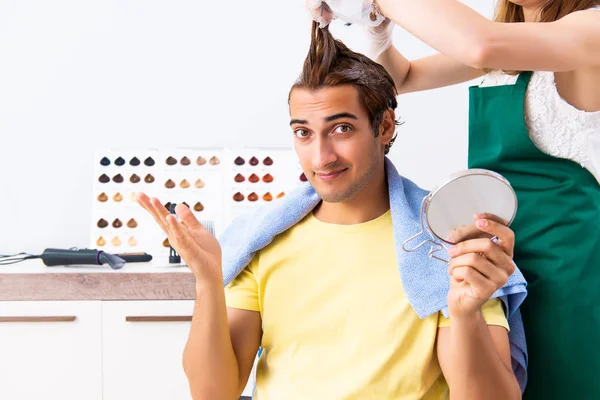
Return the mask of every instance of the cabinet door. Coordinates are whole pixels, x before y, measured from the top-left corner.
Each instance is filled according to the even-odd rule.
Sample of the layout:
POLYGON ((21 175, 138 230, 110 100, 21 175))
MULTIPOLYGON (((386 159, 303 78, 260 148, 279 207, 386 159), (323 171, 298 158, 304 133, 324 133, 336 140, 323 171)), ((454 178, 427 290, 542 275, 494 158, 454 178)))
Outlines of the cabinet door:
POLYGON ((0 302, 0 399, 29 400, 45 399, 50 400, 102 400, 101 337, 101 305, 99 301, 85 302, 68 301, 62 302, 0 302))
MULTIPOLYGON (((188 382, 182 367, 183 351, 188 338, 194 301, 105 301, 102 306, 103 324, 102 334, 103 340, 103 384, 104 400, 125 400, 138 399, 151 400, 182 400, 191 399, 188 382)), ((253 379, 249 379, 248 384, 242 395, 251 396, 253 387, 253 379)))
POLYGON ((133 399, 156 400, 180 400, 191 399, 188 384, 182 366, 183 350, 188 336, 194 301, 105 301, 102 306, 103 322, 102 336, 103 340, 103 382, 104 400, 129 400, 133 399))

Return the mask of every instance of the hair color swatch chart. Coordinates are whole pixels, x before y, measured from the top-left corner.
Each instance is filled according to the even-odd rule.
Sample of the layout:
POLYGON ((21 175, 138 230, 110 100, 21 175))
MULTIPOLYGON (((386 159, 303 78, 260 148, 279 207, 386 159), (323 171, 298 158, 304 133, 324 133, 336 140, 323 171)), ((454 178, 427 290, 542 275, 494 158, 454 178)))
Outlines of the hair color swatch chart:
POLYGON ((186 204, 199 221, 213 221, 217 237, 231 221, 242 214, 267 203, 278 200, 305 180, 294 151, 288 148, 176 148, 172 149, 110 149, 96 153, 90 246, 113 253, 146 252, 154 256, 167 256, 170 245, 166 236, 148 212, 136 202, 135 197, 139 191, 151 197, 157 197, 167 211, 174 202, 186 204))

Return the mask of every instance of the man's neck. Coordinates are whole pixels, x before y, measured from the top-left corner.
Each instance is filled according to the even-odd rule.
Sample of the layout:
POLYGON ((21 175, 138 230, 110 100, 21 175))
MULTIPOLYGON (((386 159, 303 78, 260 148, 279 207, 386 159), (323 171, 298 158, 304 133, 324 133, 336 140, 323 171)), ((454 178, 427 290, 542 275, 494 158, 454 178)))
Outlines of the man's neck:
POLYGON ((357 195, 350 200, 336 203, 321 202, 313 212, 314 216, 322 222, 341 225, 349 225, 363 223, 377 218, 389 210, 390 206, 389 201, 389 193, 384 169, 374 180, 357 195))

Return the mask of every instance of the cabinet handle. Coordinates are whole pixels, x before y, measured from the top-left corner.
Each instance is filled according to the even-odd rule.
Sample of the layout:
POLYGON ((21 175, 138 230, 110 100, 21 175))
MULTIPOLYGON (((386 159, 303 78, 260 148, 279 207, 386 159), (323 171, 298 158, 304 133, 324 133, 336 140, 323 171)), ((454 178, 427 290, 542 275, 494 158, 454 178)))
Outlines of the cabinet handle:
POLYGON ((0 323, 25 322, 73 322, 76 320, 76 316, 6 316, 4 317, 0 317, 0 323))
POLYGON ((126 322, 185 322, 192 321, 192 316, 126 316, 126 322))

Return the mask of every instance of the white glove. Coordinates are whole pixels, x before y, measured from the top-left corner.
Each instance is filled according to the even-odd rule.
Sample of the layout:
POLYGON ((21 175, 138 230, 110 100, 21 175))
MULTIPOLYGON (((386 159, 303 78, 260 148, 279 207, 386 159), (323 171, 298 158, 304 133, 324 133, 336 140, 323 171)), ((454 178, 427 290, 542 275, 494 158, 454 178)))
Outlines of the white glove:
POLYGON ((321 27, 328 25, 332 20, 338 18, 347 23, 373 27, 381 24, 386 19, 373 4, 374 0, 305 0, 305 6, 310 13, 313 19, 319 23, 321 27))
POLYGON ((313 20, 319 23, 319 27, 322 28, 326 27, 334 18, 334 15, 330 7, 326 3, 321 0, 305 0, 305 7, 309 12, 313 20))
POLYGON ((385 51, 392 46, 394 24, 390 19, 386 19, 378 26, 374 26, 366 27, 368 44, 367 54, 366 55, 373 60, 375 60, 385 51))

